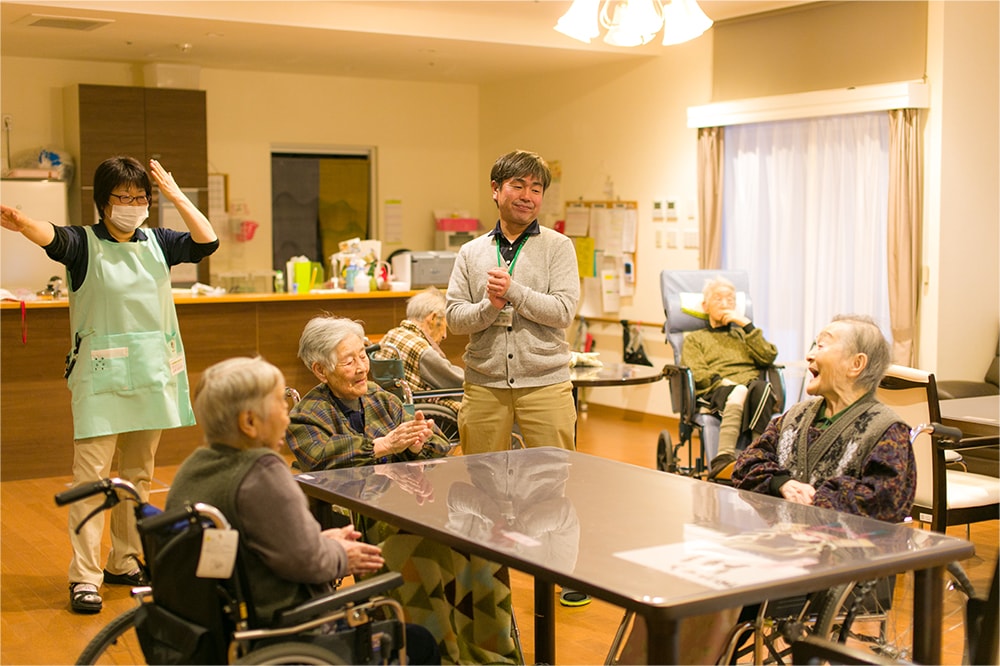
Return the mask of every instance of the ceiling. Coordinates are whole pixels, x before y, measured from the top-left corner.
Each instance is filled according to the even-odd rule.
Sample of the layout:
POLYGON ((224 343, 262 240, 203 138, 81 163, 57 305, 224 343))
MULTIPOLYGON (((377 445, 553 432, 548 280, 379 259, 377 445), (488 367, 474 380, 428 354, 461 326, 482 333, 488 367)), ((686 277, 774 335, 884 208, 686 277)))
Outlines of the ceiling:
MULTIPOLYGON (((245 1, 129 0, 58 2, 25 2, 2 0, 0 7, 0 55, 109 62, 182 64, 211 68, 476 84, 614 63, 655 55, 668 48, 655 42, 635 48, 610 47, 598 41, 584 45, 551 29, 570 4, 570 0, 251 0, 245 1), (88 30, 65 18, 108 21, 88 30)), ((701 8, 716 22, 806 3, 801 0, 700 0, 701 8)))

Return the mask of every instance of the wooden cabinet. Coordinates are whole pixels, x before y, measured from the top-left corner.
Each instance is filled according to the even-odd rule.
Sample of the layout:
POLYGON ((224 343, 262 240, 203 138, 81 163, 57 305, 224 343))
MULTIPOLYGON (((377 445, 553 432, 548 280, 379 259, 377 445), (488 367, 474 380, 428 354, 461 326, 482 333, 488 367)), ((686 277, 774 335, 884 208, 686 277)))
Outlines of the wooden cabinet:
MULTIPOLYGON (((197 205, 204 211, 207 206, 207 155, 206 96, 204 91, 191 90, 77 84, 67 88, 65 122, 67 142, 78 166, 70 194, 70 223, 87 225, 95 222, 93 198, 93 177, 95 169, 103 160, 116 155, 130 155, 146 164, 151 157, 157 159, 170 171, 183 189, 199 189, 197 205)), ((159 208, 154 186, 154 199, 150 207, 150 223, 155 226, 159 219, 159 208)))
MULTIPOLYGON (((206 93, 197 90, 76 84, 67 88, 65 118, 66 140, 78 166, 69 194, 70 224, 90 225, 96 222, 93 198, 93 175, 100 163, 111 156, 126 155, 139 159, 148 170, 148 159, 157 159, 172 173, 179 186, 187 191, 201 211, 207 211, 208 195, 206 93)), ((148 225, 159 226, 160 206, 157 189, 154 184, 148 225)), ((210 281, 209 258, 198 263, 197 279, 205 284, 210 281)))

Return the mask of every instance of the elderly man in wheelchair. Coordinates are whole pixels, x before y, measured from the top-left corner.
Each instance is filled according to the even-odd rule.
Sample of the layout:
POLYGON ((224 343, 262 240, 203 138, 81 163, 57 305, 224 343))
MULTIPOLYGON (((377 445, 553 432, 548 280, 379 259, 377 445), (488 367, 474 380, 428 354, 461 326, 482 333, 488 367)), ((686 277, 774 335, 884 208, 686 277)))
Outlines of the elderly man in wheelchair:
POLYGON ((734 461, 740 438, 744 433, 762 432, 773 410, 774 398, 758 394, 756 384, 763 370, 772 365, 777 356, 777 348, 765 339, 761 330, 755 327, 749 317, 736 309, 736 287, 722 276, 707 281, 703 291, 703 310, 707 314, 709 327, 691 332, 685 339, 681 354, 682 364, 690 368, 695 384, 697 398, 708 402, 713 411, 722 415, 719 431, 718 452, 709 464, 709 478, 715 478, 734 461))
MULTIPOLYGON (((204 502, 218 508, 233 526, 239 542, 241 579, 247 582, 250 613, 262 627, 269 627, 283 616, 283 611, 333 589, 344 576, 377 572, 385 564, 379 547, 358 540, 361 535, 352 525, 322 531, 282 457, 275 452, 282 446, 289 420, 284 394, 285 380, 279 369, 259 358, 232 358, 205 369, 195 390, 194 411, 205 433, 206 445, 193 452, 178 469, 167 498, 166 510, 204 502)), ((440 654, 428 630, 415 625, 405 626, 407 652, 411 663, 440 663, 440 654)), ((347 663, 360 663, 358 654, 343 651, 343 643, 326 627, 296 639, 327 647, 347 663)))
POLYGON ((384 335, 380 342, 382 349, 373 355, 374 359, 391 358, 393 348, 403 362, 404 378, 413 391, 428 391, 440 389, 455 389, 459 399, 447 398, 439 399, 440 404, 446 404, 457 413, 461 405, 461 389, 464 378, 464 370, 459 366, 452 364, 445 355, 440 346, 447 336, 447 330, 445 317, 446 301, 444 293, 434 287, 428 287, 407 300, 406 318, 384 335))

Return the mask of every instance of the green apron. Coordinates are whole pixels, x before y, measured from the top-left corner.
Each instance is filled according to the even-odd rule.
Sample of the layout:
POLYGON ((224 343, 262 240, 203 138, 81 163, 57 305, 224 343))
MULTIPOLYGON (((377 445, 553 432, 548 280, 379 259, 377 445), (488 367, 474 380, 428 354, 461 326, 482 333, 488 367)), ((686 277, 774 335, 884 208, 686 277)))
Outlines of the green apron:
POLYGON ((91 227, 87 227, 88 259, 87 276, 79 290, 70 290, 69 307, 73 346, 67 359, 69 387, 71 391, 75 438, 79 439, 139 430, 154 430, 193 425, 195 421, 191 405, 184 353, 172 296, 169 267, 158 243, 149 231, 144 241, 117 243, 99 240, 91 227))

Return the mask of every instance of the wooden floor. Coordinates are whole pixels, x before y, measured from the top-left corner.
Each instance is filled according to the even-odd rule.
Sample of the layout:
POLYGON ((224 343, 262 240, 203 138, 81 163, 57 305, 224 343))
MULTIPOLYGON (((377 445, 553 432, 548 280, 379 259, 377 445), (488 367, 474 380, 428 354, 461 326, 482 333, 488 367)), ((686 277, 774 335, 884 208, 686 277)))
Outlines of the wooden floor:
MULTIPOLYGON (((69 486, 69 475, 49 478, 6 482, 0 485, 0 664, 72 664, 86 643, 115 615, 132 606, 125 587, 104 587, 105 610, 97 616, 75 615, 69 610, 66 574, 70 557, 66 520, 67 509, 55 507, 52 497, 69 486)), ((654 467, 655 444, 659 431, 676 427, 670 419, 636 415, 592 405, 580 418, 578 447, 580 451, 650 468, 654 467)), ((557 606, 557 662, 564 664, 602 664, 622 615, 621 610, 596 600, 584 608, 572 609, 557 606)), ((990 566, 997 556, 998 527, 996 521, 973 526, 972 535, 978 554, 963 563, 977 589, 984 592, 991 574, 990 566)), ((527 575, 512 571, 515 610, 528 663, 532 663, 533 628, 532 579, 527 575)), ((945 664, 960 664, 962 631, 960 614, 953 614, 945 623, 945 664)), ((164 467, 157 470, 153 503, 161 506, 176 467, 164 467)), ((965 537, 964 527, 950 529, 951 535, 965 537)), ((909 608, 905 602, 895 608, 909 608)))

